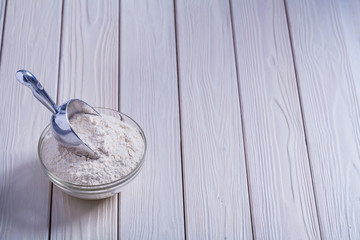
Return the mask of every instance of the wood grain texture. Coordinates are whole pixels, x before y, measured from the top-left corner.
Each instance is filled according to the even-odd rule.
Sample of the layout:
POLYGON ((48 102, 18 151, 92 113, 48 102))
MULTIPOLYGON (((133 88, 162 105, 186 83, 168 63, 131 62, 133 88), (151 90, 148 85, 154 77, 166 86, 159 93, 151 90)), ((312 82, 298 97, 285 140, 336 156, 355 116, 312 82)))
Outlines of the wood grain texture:
POLYGON ((305 141, 304 131, 293 63, 285 10, 283 1, 279 0, 268 1, 232 0, 232 11, 237 60, 239 86, 241 98, 245 141, 245 148, 247 159, 253 221, 254 237, 258 239, 319 239, 320 235, 309 163, 305 141))
MULTIPOLYGON (((359 90, 360 88, 360 48, 359 44, 360 34, 359 30, 360 22, 360 2, 352 0, 345 0, 347 1, 342 1, 337 4, 341 18, 341 26, 343 31, 342 34, 344 37, 344 41, 346 45, 346 51, 348 56, 352 74, 354 79, 354 84, 356 85, 356 89, 359 90)), ((357 95, 359 95, 359 91, 357 91, 357 95)))
POLYGON ((74 97, 80 97, 92 106, 107 107, 117 109, 118 99, 118 60, 119 16, 119 3, 116 1, 108 1, 104 2, 99 0, 85 2, 80 0, 72 1, 65 1, 64 6, 62 36, 62 45, 60 73, 59 97, 59 101, 62 102, 74 97))
MULTIPOLYGON (((62 36, 59 88, 59 104, 71 98, 80 98, 92 105, 117 109, 118 95, 118 56, 119 6, 117 1, 97 1, 64 1, 62 36)), ((51 235, 52 239, 117 239, 117 226, 118 196, 98 201, 87 201, 74 198, 62 193, 58 188, 54 187, 53 195, 51 235)))
POLYGON ((148 145, 144 167, 138 177, 121 194, 119 230, 121 239, 184 239, 184 225, 182 187, 180 143, 180 134, 178 94, 174 14, 174 7, 172 1, 162 0, 152 1, 150 5, 141 0, 135 1, 122 1, 121 10, 121 57, 120 62, 121 66, 120 87, 120 107, 121 111, 133 117, 142 127, 145 133, 148 145))
POLYGON ((215 1, 176 1, 176 14, 180 85, 183 162, 187 239, 250 239, 252 235, 245 160, 243 148, 241 121, 232 35, 229 2, 215 1))
POLYGON ((358 30, 360 23, 358 14, 359 2, 353 1, 328 1, 303 0, 299 1, 287 1, 287 7, 300 92, 303 109, 315 190, 318 204, 321 231, 324 239, 360 239, 360 191, 357 186, 360 180, 360 144, 359 140, 360 128, 360 119, 359 96, 360 92, 359 73, 359 56, 353 55, 360 52, 358 41, 360 34, 358 30))
POLYGON ((16 81, 15 76, 16 71, 22 68, 30 70, 41 82, 51 96, 56 97, 57 79, 58 66, 60 37, 61 1, 39 1, 9 1, 7 5, 6 22, 1 56, 0 75, 0 121, 0 202, 0 239, 48 239, 49 224, 50 184, 42 169, 37 153, 37 142, 42 131, 50 121, 51 113, 34 98, 30 90, 16 81))

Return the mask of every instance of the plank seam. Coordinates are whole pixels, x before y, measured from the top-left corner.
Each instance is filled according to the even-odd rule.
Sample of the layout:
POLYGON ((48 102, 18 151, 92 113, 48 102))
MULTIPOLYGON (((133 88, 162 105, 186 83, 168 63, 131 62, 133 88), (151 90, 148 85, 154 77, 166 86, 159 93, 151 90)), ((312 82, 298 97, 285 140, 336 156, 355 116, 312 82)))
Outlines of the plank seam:
POLYGON ((249 172, 248 161, 248 157, 246 151, 245 131, 244 127, 243 112, 243 107, 240 94, 240 87, 238 69, 238 61, 236 53, 236 47, 235 34, 234 27, 233 10, 231 0, 229 0, 230 21, 232 32, 231 30, 232 35, 233 45, 234 58, 235 62, 235 67, 237 87, 238 96, 240 112, 240 119, 242 131, 243 146, 246 169, 246 175, 248 191, 248 195, 249 207, 251 224, 252 238, 255 239, 254 225, 253 214, 252 209, 253 209, 251 196, 250 185, 249 172))
POLYGON ((6 17, 7 7, 7 0, 5 0, 4 10, 3 23, 1 37, 0 55, 0 64, 1 62, 2 56, 3 42, 4 38, 5 26, 6 17))
MULTIPOLYGON (((118 8, 119 6, 118 13, 119 13, 118 16, 118 87, 117 92, 118 100, 117 104, 118 104, 117 108, 119 112, 121 112, 120 109, 120 88, 121 80, 120 82, 121 73, 120 75, 121 66, 120 61, 121 63, 121 56, 120 54, 121 50, 120 46, 121 46, 121 6, 121 0, 119 0, 118 3, 118 8)), ((117 240, 121 239, 120 238, 120 212, 121 196, 121 192, 117 194, 117 240)))
MULTIPOLYGON (((59 89, 60 83, 59 85, 60 79, 60 70, 61 58, 62 44, 62 40, 63 22, 64 4, 64 0, 62 0, 61 11, 60 29, 59 44, 59 52, 58 58, 59 56, 58 67, 57 86, 56 93, 57 91, 56 98, 56 103, 59 104, 59 89)), ((54 183, 50 182, 50 195, 49 214, 49 225, 48 238, 49 240, 51 239, 52 219, 52 212, 53 192, 53 184, 54 183)))
POLYGON ((50 197, 49 202, 50 200, 49 207, 49 224, 48 239, 49 240, 51 239, 51 226, 52 210, 52 205, 53 193, 52 195, 53 189, 53 184, 54 183, 50 182, 50 194, 49 199, 50 197))
POLYGON ((187 238, 186 217, 186 208, 185 193, 184 172, 183 150, 182 133, 182 127, 181 106, 180 85, 180 76, 179 65, 178 42, 177 40, 178 38, 177 23, 176 18, 177 20, 176 9, 176 0, 173 0, 174 20, 175 45, 176 55, 177 80, 178 98, 179 123, 180 139, 180 155, 181 161, 182 191, 183 209, 184 229, 184 239, 186 240, 187 238))
POLYGON ((121 80, 120 82, 121 73, 120 75, 121 66, 120 61, 121 63, 121 55, 120 57, 121 50, 120 46, 121 46, 121 12, 121 0, 119 0, 118 7, 119 5, 118 24, 118 111, 120 111, 120 88, 121 90, 120 86, 121 80))
POLYGON ((121 192, 117 194, 117 240, 121 239, 120 238, 120 202, 121 192))
POLYGON ((303 125, 303 129, 304 133, 305 141, 307 156, 311 179, 314 198, 315 202, 315 206, 317 215, 319 232, 320 236, 320 239, 323 239, 319 213, 317 197, 315 189, 313 174, 308 145, 308 138, 306 128, 306 124, 304 118, 304 114, 302 100, 300 92, 299 78, 296 66, 296 61, 294 53, 293 40, 291 32, 291 26, 288 14, 287 0, 283 0, 287 26, 290 43, 291 51, 291 55, 294 68, 295 78, 297 88, 297 92, 300 106, 301 117, 303 125))
POLYGON ((61 72, 60 70, 61 64, 61 60, 62 44, 63 26, 63 22, 64 8, 64 4, 65 4, 64 0, 62 0, 61 18, 60 25, 60 35, 59 52, 59 56, 58 69, 58 73, 57 90, 56 103, 59 104, 59 95, 60 77, 61 72))

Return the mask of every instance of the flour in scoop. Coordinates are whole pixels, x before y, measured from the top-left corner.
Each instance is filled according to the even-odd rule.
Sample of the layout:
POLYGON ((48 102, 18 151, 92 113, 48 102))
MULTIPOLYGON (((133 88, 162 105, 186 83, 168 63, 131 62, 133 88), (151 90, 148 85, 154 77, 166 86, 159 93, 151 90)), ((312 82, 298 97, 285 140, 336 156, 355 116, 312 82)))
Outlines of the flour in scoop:
POLYGON ((98 153, 100 157, 96 160, 76 155, 68 149, 58 144, 56 140, 50 132, 45 136, 41 154, 44 164, 50 172, 62 180, 70 183, 84 185, 96 185, 108 183, 115 181, 127 175, 138 166, 143 156, 145 148, 144 140, 137 129, 129 124, 122 121, 118 118, 108 115, 103 114, 100 116, 80 113, 82 114, 75 114, 70 120, 70 124, 79 137, 98 153))

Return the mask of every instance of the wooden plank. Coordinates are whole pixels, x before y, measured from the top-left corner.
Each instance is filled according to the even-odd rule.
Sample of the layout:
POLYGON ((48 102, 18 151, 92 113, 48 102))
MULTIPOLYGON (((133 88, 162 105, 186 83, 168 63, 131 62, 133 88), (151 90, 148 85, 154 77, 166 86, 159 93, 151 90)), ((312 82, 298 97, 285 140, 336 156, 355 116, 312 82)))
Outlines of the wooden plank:
POLYGON ((185 201, 187 238, 192 239, 250 239, 252 235, 245 160, 243 148, 242 132, 234 53, 231 24, 230 11, 228 2, 212 0, 214 1, 178 1, 176 5, 176 13, 179 66, 183 157, 185 201))
POLYGON ((360 129, 360 113, 359 104, 360 84, 358 79, 359 75, 359 56, 353 55, 360 52, 358 41, 360 34, 358 30, 360 23, 358 13, 360 3, 353 1, 332 1, 303 0, 299 1, 287 1, 287 7, 297 74, 303 109, 315 190, 318 206, 321 232, 324 239, 360 239, 360 206, 359 202, 360 190, 357 186, 360 180, 359 163, 360 147, 359 137, 360 129))
POLYGON ((184 226, 181 165, 179 115, 177 80, 176 49, 175 39, 174 10, 173 2, 165 0, 156 0, 147 5, 145 1, 139 0, 135 1, 122 1, 121 10, 121 48, 120 104, 120 110, 133 117, 143 128, 148 141, 148 145, 144 167, 139 175, 129 187, 121 193, 120 216, 119 225, 120 239, 184 239, 184 226))
MULTIPOLYGON (((61 103, 71 98, 80 98, 92 105, 117 109, 118 95, 118 56, 119 6, 117 1, 100 1, 65 1, 63 13, 62 40, 59 91, 59 102, 61 103)), ((58 188, 54 187, 53 195, 51 237, 55 239, 117 239, 117 212, 118 196, 98 201, 87 201, 74 198, 62 193, 58 188)))
POLYGON ((253 221, 254 237, 261 239, 319 239, 320 235, 310 169, 305 140, 304 131, 291 50, 285 10, 283 1, 277 0, 270 1, 232 0, 232 11, 237 61, 239 86, 241 98, 245 140, 253 221))
MULTIPOLYGON (((33 97, 31 90, 17 82, 15 78, 15 72, 21 68, 29 69, 41 82, 50 95, 56 98, 58 63, 59 55, 61 10, 61 1, 39 1, 7 1, 6 20, 1 57, 0 74, 0 94, 1 98, 0 105, 0 154, 1 158, 0 165, 0 239, 48 239, 49 224, 50 184, 41 167, 37 153, 37 144, 41 132, 50 121, 51 113, 33 97)), ((4 1, 1 2, 1 19, 3 19, 4 1)))

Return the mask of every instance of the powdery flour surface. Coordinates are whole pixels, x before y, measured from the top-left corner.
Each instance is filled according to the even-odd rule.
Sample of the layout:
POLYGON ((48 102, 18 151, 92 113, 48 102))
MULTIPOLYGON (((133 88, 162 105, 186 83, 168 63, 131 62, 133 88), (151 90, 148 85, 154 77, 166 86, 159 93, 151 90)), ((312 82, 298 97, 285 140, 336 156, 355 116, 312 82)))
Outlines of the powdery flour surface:
POLYGON ((59 144, 50 132, 45 137, 41 153, 44 163, 50 172, 66 182, 83 185, 97 185, 112 182, 125 176, 136 168, 144 154, 145 144, 138 130, 134 127, 122 121, 118 118, 108 115, 97 116, 86 114, 75 114, 70 121, 72 127, 81 139, 85 142, 101 156, 95 160, 82 156, 78 156, 59 144))

